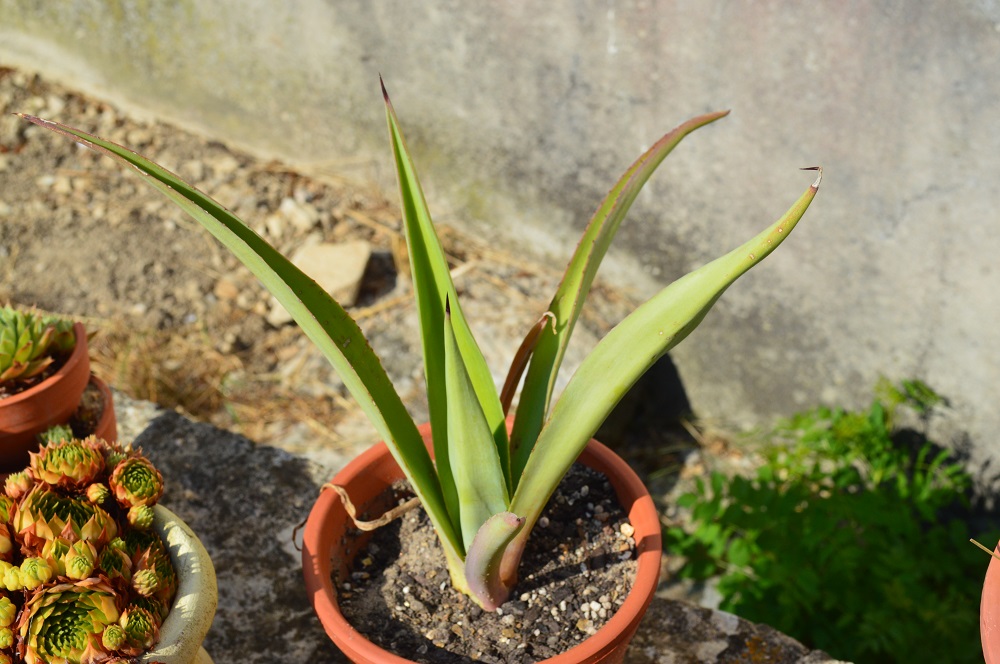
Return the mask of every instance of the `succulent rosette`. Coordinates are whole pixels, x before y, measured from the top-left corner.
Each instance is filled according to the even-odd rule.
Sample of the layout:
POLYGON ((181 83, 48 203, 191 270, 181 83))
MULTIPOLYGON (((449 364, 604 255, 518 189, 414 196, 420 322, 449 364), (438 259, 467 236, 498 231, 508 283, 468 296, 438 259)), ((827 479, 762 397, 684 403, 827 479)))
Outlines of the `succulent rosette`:
POLYGON ((34 590, 49 581, 53 576, 54 569, 44 558, 38 557, 32 557, 24 559, 18 569, 21 583, 26 590, 34 590))
POLYGON ((131 559, 125 551, 119 548, 114 548, 110 544, 103 549, 99 555, 97 563, 100 574, 104 575, 110 582, 116 582, 120 579, 127 584, 131 581, 132 573, 132 563, 131 559))
POLYGON ((163 492, 164 486, 162 476, 149 460, 140 456, 130 456, 116 464, 109 480, 109 486, 119 504, 126 508, 141 506, 150 506, 158 500, 163 492))
POLYGON ((88 501, 64 495, 50 489, 45 484, 38 484, 22 499, 14 515, 13 525, 16 536, 28 550, 40 552, 47 541, 60 537, 72 542, 87 540, 99 548, 117 535, 118 527, 109 513, 88 501))
POLYGON ((67 440, 40 448, 39 452, 30 454, 30 475, 37 480, 56 487, 72 489, 90 484, 105 468, 104 458, 101 447, 96 438, 91 437, 85 440, 67 440))
POLYGON ((148 531, 130 531, 123 540, 129 548, 133 563, 132 567, 133 587, 136 588, 135 577, 145 570, 150 571, 155 575, 155 586, 147 580, 142 582, 143 588, 153 588, 152 592, 148 594, 135 589, 140 595, 155 598, 164 606, 169 606, 177 587, 177 579, 176 574, 165 546, 156 534, 148 531))
POLYGON ((44 316, 34 312, 19 311, 9 307, 2 307, 0 311, 0 383, 17 380, 24 381, 41 374, 54 360, 55 356, 66 353, 74 347, 76 341, 72 322, 49 316, 44 316))
POLYGON ((90 577, 94 572, 97 560, 97 548, 90 542, 83 540, 73 544, 64 556, 65 575, 71 579, 82 580, 90 577))
POLYGON ((29 468, 6 478, 0 498, 0 664, 11 661, 30 664, 107 664, 129 662, 155 643, 176 591, 177 577, 165 545, 152 527, 154 504, 163 492, 162 475, 137 451, 94 439, 68 439, 52 443, 31 456, 29 468), (11 600, 4 591, 19 594, 11 600))
POLYGON ((107 501, 111 494, 110 490, 105 484, 95 483, 87 487, 85 494, 88 501, 96 505, 102 505, 107 501))
POLYGON ((127 646, 119 649, 128 654, 138 654, 152 646, 157 640, 159 636, 159 620, 148 610, 131 603, 122 614, 118 624, 124 629, 127 646))
POLYGON ((27 471, 21 471, 10 474, 6 479, 4 485, 4 492, 11 500, 18 500, 26 494, 34 486, 34 481, 27 471))
POLYGON ((62 663, 89 664, 108 661, 111 657, 103 645, 102 637, 107 626, 116 624, 121 616, 118 606, 119 598, 109 584, 99 579, 89 579, 72 583, 63 583, 41 589, 30 596, 21 612, 16 631, 18 635, 18 653, 27 664, 51 664, 62 663))

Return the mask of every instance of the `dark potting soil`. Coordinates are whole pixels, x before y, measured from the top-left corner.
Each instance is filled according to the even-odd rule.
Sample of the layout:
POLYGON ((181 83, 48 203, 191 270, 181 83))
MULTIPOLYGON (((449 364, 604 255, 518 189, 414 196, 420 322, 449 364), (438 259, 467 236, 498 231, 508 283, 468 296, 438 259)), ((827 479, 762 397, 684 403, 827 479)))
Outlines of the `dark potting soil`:
POLYGON ((452 588, 439 543, 422 506, 376 531, 365 549, 356 556, 350 580, 338 586, 339 604, 348 621, 370 640, 389 651, 418 662, 443 663, 472 661, 489 662, 534 662, 563 653, 596 632, 624 602, 637 572, 634 532, 606 477, 598 472, 576 463, 556 490, 531 535, 519 570, 520 580, 511 597, 496 613, 484 612, 473 601, 452 588))
POLYGON ((105 408, 104 395, 94 382, 89 381, 81 397, 80 404, 68 423, 72 430, 75 437, 82 439, 94 433, 105 408))

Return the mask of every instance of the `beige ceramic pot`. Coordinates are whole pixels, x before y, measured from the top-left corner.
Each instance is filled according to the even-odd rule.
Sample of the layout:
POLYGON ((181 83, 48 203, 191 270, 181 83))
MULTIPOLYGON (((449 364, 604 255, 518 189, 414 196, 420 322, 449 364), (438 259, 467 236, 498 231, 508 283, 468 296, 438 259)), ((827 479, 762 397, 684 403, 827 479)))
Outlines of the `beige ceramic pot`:
MULTIPOLYGON (((660 571, 661 537, 659 518, 649 493, 631 468, 611 450, 595 440, 591 440, 579 458, 580 462, 605 474, 609 479, 634 528, 638 554, 638 572, 629 596, 608 623, 595 634, 563 654, 543 661, 547 664, 602 663, 622 663, 627 647, 655 592, 660 571)), ((317 614, 327 633, 339 649, 353 661, 359 663, 405 664, 409 660, 384 650, 368 640, 349 624, 339 609, 333 578, 340 582, 347 578, 353 551, 344 551, 341 545, 350 527, 350 521, 336 493, 324 490, 307 519, 303 540, 303 571, 306 588, 317 614)), ((379 443, 356 458, 334 477, 332 482, 344 487, 357 505, 364 505, 374 499, 403 475, 384 442, 379 443)), ((421 430, 425 443, 429 443, 429 426, 424 425, 421 430)))
POLYGON ((154 527, 166 545, 178 576, 178 590, 171 609, 160 630, 160 640, 153 649, 140 658, 140 664, 213 664, 212 660, 201 645, 213 621, 217 605, 217 585, 215 571, 211 559, 198 538, 182 520, 165 507, 155 505, 154 527))

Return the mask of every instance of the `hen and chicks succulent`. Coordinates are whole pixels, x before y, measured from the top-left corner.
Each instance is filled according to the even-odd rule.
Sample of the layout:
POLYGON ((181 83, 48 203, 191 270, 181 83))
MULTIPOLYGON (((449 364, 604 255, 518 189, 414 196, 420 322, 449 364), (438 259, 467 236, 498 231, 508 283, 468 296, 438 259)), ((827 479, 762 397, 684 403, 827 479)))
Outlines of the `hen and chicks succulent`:
POLYGON ((153 507, 163 492, 163 477, 139 451, 91 438, 81 440, 69 437, 51 442, 32 455, 27 469, 7 476, 0 499, 0 664, 15 662, 32 664, 128 662, 156 643, 160 626, 168 612, 178 583, 165 543, 152 529, 153 507))
POLYGON ((7 306, 0 308, 0 393, 16 393, 24 384, 41 375, 58 357, 66 355, 74 348, 76 340, 73 329, 73 323, 53 316, 48 316, 33 312, 21 311, 7 306))

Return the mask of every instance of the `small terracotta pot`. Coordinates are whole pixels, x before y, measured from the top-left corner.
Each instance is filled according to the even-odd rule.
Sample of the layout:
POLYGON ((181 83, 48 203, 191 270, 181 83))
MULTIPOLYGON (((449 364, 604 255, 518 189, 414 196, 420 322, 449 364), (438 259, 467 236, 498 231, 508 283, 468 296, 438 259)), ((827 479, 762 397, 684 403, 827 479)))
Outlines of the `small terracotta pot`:
MULTIPOLYGON (((595 663, 620 663, 655 591, 659 577, 661 548, 660 523, 652 498, 634 471, 610 449, 592 439, 578 459, 580 463, 604 473, 610 481, 634 528, 638 555, 638 571, 631 591, 623 604, 614 615, 597 633, 564 653, 543 661, 548 664, 595 663)), ((339 580, 347 578, 351 560, 358 549, 343 551, 342 546, 350 521, 336 493, 332 491, 323 491, 307 519, 304 532, 302 558, 305 584, 315 610, 327 633, 339 649, 354 662, 403 664, 410 661, 382 649, 368 640, 351 626, 340 611, 331 575, 335 574, 339 580)), ((332 482, 345 487, 355 505, 366 505, 404 475, 389 452, 385 443, 379 443, 358 456, 334 477, 332 482)), ((420 430, 428 444, 430 428, 425 424, 420 430)))
POLYGON ((117 424, 113 401, 112 392, 106 383, 95 376, 90 376, 90 382, 94 384, 101 393, 103 405, 103 410, 93 432, 95 436, 108 442, 112 442, 117 440, 117 424))
MULTIPOLYGON (((986 574, 981 598, 980 617, 980 623, 981 641, 986 664, 1000 664, 1000 560, 992 556, 986 574)), ((1000 545, 998 545, 994 552, 1000 555, 1000 545)))
POLYGON ((29 452, 37 447, 36 436, 53 425, 65 423, 75 411, 90 377, 90 367, 87 344, 86 330, 81 323, 76 323, 74 327, 76 342, 73 352, 61 368, 54 374, 35 386, 18 394, 0 400, 0 468, 17 469, 27 465, 29 452))

